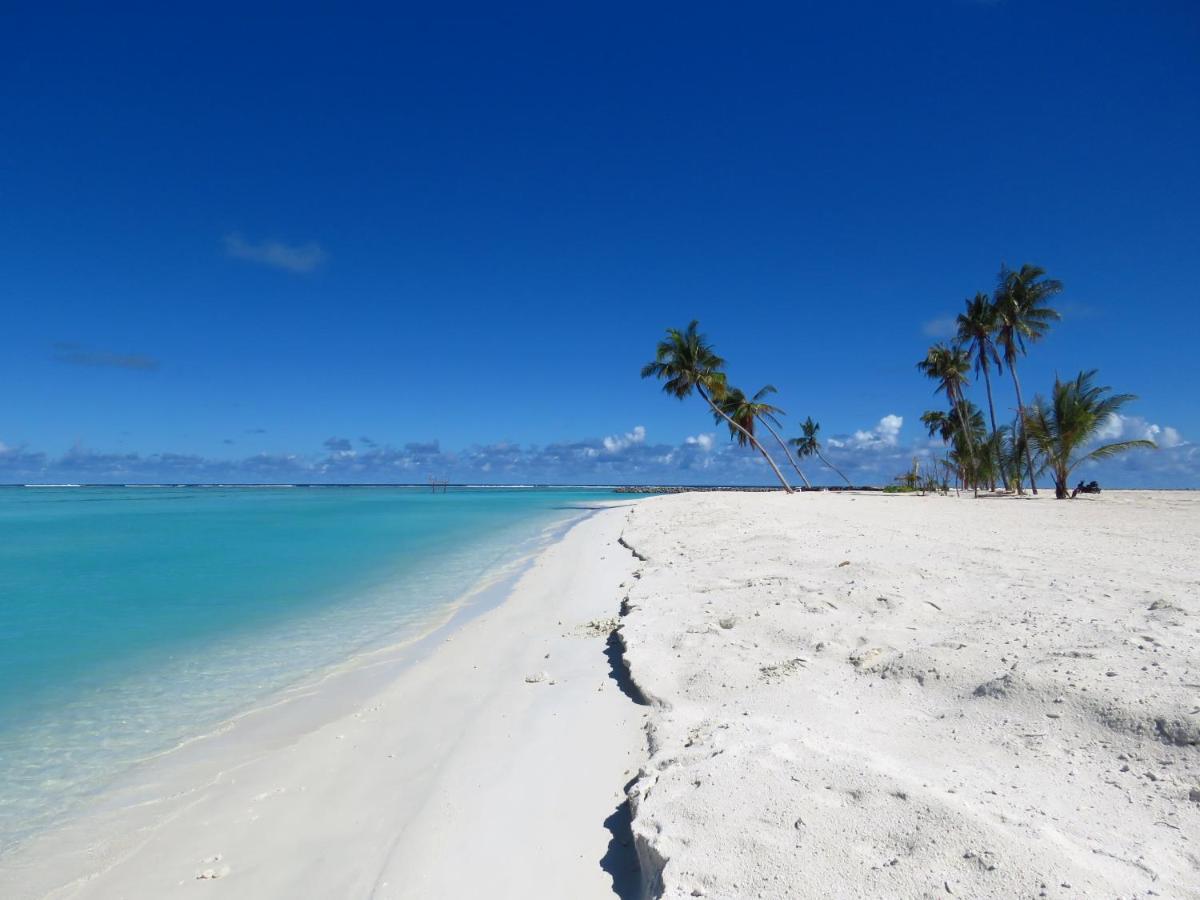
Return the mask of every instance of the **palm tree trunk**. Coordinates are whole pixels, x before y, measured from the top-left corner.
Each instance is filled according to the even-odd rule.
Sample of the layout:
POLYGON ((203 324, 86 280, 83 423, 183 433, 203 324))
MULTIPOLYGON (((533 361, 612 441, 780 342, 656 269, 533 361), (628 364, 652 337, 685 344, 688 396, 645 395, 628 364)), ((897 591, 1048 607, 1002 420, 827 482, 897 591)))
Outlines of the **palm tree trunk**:
POLYGON ((971 464, 971 478, 974 495, 977 496, 977 466, 971 433, 965 415, 963 398, 956 394, 957 402, 952 398, 953 405, 957 408, 961 425, 963 429, 963 440, 966 445, 971 464))
MULTIPOLYGON (((985 356, 980 356, 980 359, 985 380, 986 393, 989 407, 989 416, 992 429, 992 438, 994 443, 998 431, 995 418, 994 407, 992 392, 990 381, 990 367, 985 356)), ((997 458, 1002 483, 1007 487, 1007 478, 1003 461, 1002 456, 997 458)))
POLYGON ((784 488, 787 493, 791 494, 795 491, 786 480, 772 458, 752 434, 728 416, 715 404, 702 387, 697 384, 697 389, 700 395, 708 404, 713 411, 722 418, 732 427, 744 434, 750 442, 764 457, 784 488))
POLYGON ((1029 469, 1029 476, 1032 493, 1036 496, 1038 492, 1035 480, 1032 456, 1026 432, 1024 414, 1024 407, 1021 389, 1014 359, 1009 360, 1010 372, 1013 378, 1018 406, 1018 415, 1021 427, 1021 435, 1024 442, 1026 459, 1029 469))
POLYGON ((760 417, 759 420, 765 426, 775 439, 783 451, 786 457, 802 480, 807 488, 811 489, 812 485, 794 460, 786 445, 775 431, 766 420, 760 417))
POLYGON ((848 478, 836 467, 831 464, 818 450, 815 451, 819 458, 826 466, 834 471, 845 481, 848 487, 852 487, 852 485, 848 478))

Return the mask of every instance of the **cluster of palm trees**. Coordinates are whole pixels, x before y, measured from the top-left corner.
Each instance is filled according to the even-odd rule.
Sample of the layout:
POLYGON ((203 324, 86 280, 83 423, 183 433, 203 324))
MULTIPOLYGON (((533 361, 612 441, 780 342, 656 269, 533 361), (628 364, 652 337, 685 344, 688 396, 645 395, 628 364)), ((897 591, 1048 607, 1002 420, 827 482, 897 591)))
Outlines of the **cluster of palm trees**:
POLYGON ((956 318, 956 335, 951 344, 935 343, 916 367, 937 384, 936 391, 945 395, 950 409, 928 411, 920 417, 931 435, 939 435, 948 448, 947 464, 962 484, 975 490, 1000 485, 1023 492, 1025 481, 1036 495, 1038 474, 1048 470, 1054 479, 1057 498, 1070 496, 1068 484, 1072 471, 1085 460, 1106 458, 1136 447, 1155 447, 1150 440, 1121 441, 1084 451, 1113 413, 1135 398, 1130 394, 1109 395, 1109 388, 1093 385, 1096 371, 1082 372, 1071 381, 1056 380, 1049 402, 1038 395, 1030 406, 1024 403, 1016 362, 1062 317, 1049 302, 1063 290, 1061 281, 1050 278, 1040 266, 1025 264, 1015 271, 1002 265, 993 294, 977 293, 956 318), (991 380, 992 370, 1001 375, 1007 365, 1016 397, 1016 418, 1011 426, 997 427, 991 380), (979 409, 965 395, 971 369, 984 376, 990 431, 979 409))
MULTIPOLYGON (((973 489, 1002 487, 1023 493, 1026 480, 1035 495, 1037 475, 1048 471, 1054 479, 1056 498, 1070 497, 1069 478, 1082 462, 1106 458, 1139 447, 1156 447, 1150 440, 1127 440, 1091 448, 1095 437, 1115 413, 1136 397, 1094 384, 1096 370, 1080 372, 1075 379, 1055 382, 1049 401, 1038 394, 1031 405, 1024 402, 1016 364, 1061 316, 1049 302, 1063 291, 1062 284, 1037 265, 1025 264, 1015 271, 1002 265, 993 294, 976 293, 957 317, 953 342, 933 344, 916 368, 937 383, 936 391, 945 395, 949 409, 928 411, 920 418, 931 436, 939 435, 949 451, 942 465, 964 486, 973 489), (1013 425, 997 426, 991 374, 1002 375, 1006 366, 1011 377, 1017 403, 1013 425), (989 421, 966 395, 971 370, 984 377, 989 421)), ((797 461, 815 456, 850 485, 849 480, 823 456, 818 438, 820 426, 809 417, 801 424, 801 435, 786 442, 779 433, 783 411, 768 401, 777 389, 769 384, 752 395, 728 384, 724 363, 693 322, 684 330, 670 329, 658 344, 654 360, 642 367, 641 377, 661 379, 664 392, 681 400, 697 393, 708 406, 715 422, 727 426, 731 438, 761 454, 787 493, 794 490, 758 436, 758 424, 765 428, 806 487, 812 487, 797 461)))
POLYGON ((782 428, 779 417, 785 413, 766 399, 777 392, 775 386, 767 385, 751 396, 728 384, 724 361, 698 330, 698 322, 693 320, 685 330, 668 329, 665 337, 657 346, 655 359, 641 369, 642 378, 656 378, 663 381, 663 392, 682 400, 696 393, 706 402, 717 425, 724 424, 740 446, 754 448, 762 455, 786 491, 791 493, 793 489, 772 456, 759 440, 757 427, 760 423, 771 436, 807 488, 812 486, 788 448, 790 442, 801 459, 815 456, 850 484, 843 474, 829 463, 822 454, 818 437, 820 426, 809 417, 801 424, 802 435, 786 443, 777 430, 782 428))

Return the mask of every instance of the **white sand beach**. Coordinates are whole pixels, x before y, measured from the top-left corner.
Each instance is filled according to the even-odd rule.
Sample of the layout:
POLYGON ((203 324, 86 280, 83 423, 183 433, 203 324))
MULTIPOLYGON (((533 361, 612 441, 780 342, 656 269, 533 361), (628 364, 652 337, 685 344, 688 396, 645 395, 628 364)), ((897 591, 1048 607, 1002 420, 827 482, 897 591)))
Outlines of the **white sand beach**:
POLYGON ((624 636, 634 677, 656 704, 650 735, 653 755, 635 791, 634 831, 648 871, 665 897, 1200 897, 1200 494, 1122 492, 1073 501, 867 495, 687 495, 646 501, 633 511, 624 537, 646 560, 629 598, 624 636))
POLYGON ((837 494, 709 493, 654 498, 596 513, 543 553, 503 603, 466 622, 353 712, 289 739, 264 741, 257 754, 205 781, 167 792, 137 809, 85 821, 37 840, 0 869, 4 898, 288 898, 913 897, 1200 897, 1200 494, 1120 492, 1075 501, 837 494), (618 618, 632 678, 652 703, 639 706, 620 688, 606 646, 618 618), (633 842, 621 842, 624 788, 633 778, 633 842))

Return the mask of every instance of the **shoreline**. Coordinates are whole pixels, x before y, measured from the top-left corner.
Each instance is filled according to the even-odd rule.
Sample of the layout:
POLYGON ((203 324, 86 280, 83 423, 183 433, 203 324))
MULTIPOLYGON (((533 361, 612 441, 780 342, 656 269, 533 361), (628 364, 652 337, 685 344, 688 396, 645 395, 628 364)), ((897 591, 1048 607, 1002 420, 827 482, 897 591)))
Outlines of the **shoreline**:
MULTIPOLYGON (((237 853, 216 852, 196 857, 193 870, 170 878, 157 858, 181 854, 206 827, 196 819, 200 808, 216 806, 233 821, 243 818, 231 805, 238 786, 258 777, 267 783, 274 762, 295 766, 311 781, 314 769, 343 749, 345 734, 334 735, 335 744, 309 748, 337 725, 347 732, 374 718, 380 740, 403 744, 405 718, 443 717, 442 727, 430 729, 424 749, 405 746, 386 755, 386 769, 412 768, 404 782, 410 799, 423 788, 418 756, 423 756, 423 771, 431 778, 439 767, 428 751, 445 744, 444 735, 462 722, 462 710, 431 710, 420 702, 416 683, 434 677, 423 692, 436 705, 438 692, 460 697, 474 668, 455 651, 456 641, 482 633, 486 641, 519 653, 520 636, 496 622, 531 593, 558 593, 574 573, 587 568, 594 542, 572 537, 580 530, 607 532, 608 526, 590 525, 633 505, 605 503, 549 529, 546 542, 520 560, 508 561, 445 612, 445 618, 428 632, 396 645, 367 651, 289 688, 264 705, 245 711, 214 730, 141 764, 127 783, 105 793, 104 802, 30 839, 0 860, 0 884, 6 897, 136 896, 154 883, 155 896, 183 896, 196 882, 229 897, 286 895, 312 883, 266 877, 258 864, 253 887, 237 857, 256 853, 254 835, 248 833, 237 853), (384 705, 401 707, 384 722, 379 714, 384 705), (144 861, 150 852, 157 860, 149 866, 144 861)), ((525 684, 524 675, 517 680, 517 699, 539 688, 561 693, 561 685, 525 684)), ((295 821, 288 824, 298 841, 309 841, 312 822, 295 821)), ((261 848, 267 856, 278 852, 277 868, 290 868, 285 847, 261 848)), ((335 776, 326 771, 324 788, 332 797, 342 793, 335 776)), ((612 615, 595 591, 583 591, 598 609, 612 615)), ((608 668, 602 650, 589 663, 600 672, 608 668)), ((315 789, 312 783, 292 790, 303 795, 315 789)), ((279 787, 270 787, 253 795, 273 796, 279 787)), ((420 823, 410 822, 400 831, 421 830, 420 823)), ((386 890, 377 896, 408 896, 386 890)), ((406 817, 420 819, 416 807, 406 817)))
POLYGON ((6 860, 22 852, 23 847, 41 835, 71 827, 78 821, 144 804, 141 794, 178 770, 194 771, 198 765, 213 774, 221 768, 216 761, 231 765, 253 753, 263 741, 279 742, 315 729, 378 692, 449 633, 477 615, 502 602, 536 557, 587 515, 562 519, 545 527, 538 538, 528 538, 510 548, 513 555, 495 558, 471 586, 446 603, 429 609, 424 618, 390 634, 385 641, 372 641, 349 649, 345 657, 318 665, 224 717, 210 721, 172 744, 129 761, 84 803, 0 848, 0 875, 6 860))

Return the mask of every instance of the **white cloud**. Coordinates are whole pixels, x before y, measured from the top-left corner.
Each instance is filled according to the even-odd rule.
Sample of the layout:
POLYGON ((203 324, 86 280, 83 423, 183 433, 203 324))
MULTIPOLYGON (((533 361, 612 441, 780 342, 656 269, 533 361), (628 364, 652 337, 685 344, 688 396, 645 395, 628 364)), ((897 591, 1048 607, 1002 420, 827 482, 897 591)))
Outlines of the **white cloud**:
POLYGON ((318 243, 312 242, 301 245, 290 245, 280 241, 267 240, 257 243, 249 242, 239 233, 231 233, 224 238, 224 244, 227 255, 233 258, 245 260, 297 273, 309 273, 326 261, 327 255, 318 243))
POLYGON ((1111 414, 1100 427, 1096 434, 1097 439, 1106 442, 1110 442, 1120 438, 1124 430, 1123 417, 1118 414, 1111 414))
POLYGON ((889 414, 882 417, 874 428, 867 430, 859 430, 848 436, 834 437, 828 438, 828 444, 832 447, 854 450, 888 448, 897 446, 901 429, 903 425, 903 417, 895 414, 889 414))
POLYGON ((694 436, 689 436, 685 438, 685 444, 699 447, 705 453, 711 452, 714 445, 714 435, 711 433, 704 433, 694 436))
POLYGON ((614 435, 605 437, 602 442, 605 452, 612 454, 617 453, 632 446, 644 443, 646 435, 646 430, 643 426, 639 425, 634 427, 632 431, 628 432, 623 435, 614 435))
POLYGON ((1097 434, 1097 439, 1102 442, 1133 440, 1152 440, 1162 449, 1172 449, 1185 443, 1179 431, 1173 427, 1151 423, 1139 416, 1126 416, 1114 413, 1103 424, 1097 434))
POLYGON ((882 417, 876 429, 876 432, 882 441, 891 447, 897 443, 900 431, 903 425, 903 417, 895 414, 890 414, 882 417))
POLYGON ((935 338, 948 338, 952 337, 956 334, 957 326, 957 322, 956 318, 952 316, 942 317, 929 320, 923 323, 922 327, 922 331, 925 336, 935 338))

